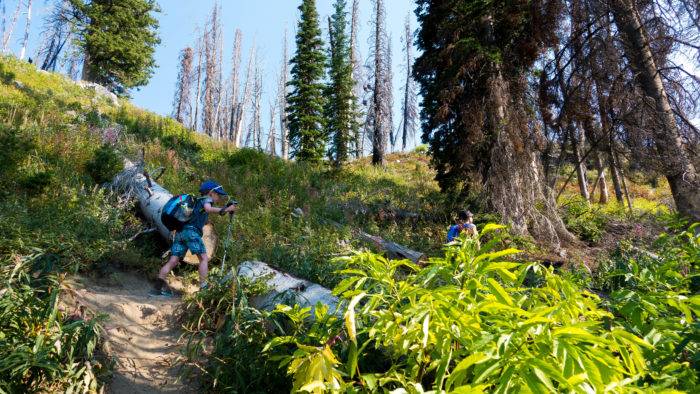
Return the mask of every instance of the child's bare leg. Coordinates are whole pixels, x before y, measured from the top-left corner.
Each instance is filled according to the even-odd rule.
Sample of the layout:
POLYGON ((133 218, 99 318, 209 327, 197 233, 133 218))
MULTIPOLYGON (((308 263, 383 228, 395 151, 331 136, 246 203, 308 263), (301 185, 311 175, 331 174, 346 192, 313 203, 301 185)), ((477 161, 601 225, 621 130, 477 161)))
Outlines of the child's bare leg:
POLYGON ((174 269, 174 267, 178 265, 180 258, 177 256, 172 255, 169 259, 168 261, 161 269, 158 276, 161 279, 165 281, 167 277, 168 273, 174 269))
POLYGON ((206 253, 202 253, 204 254, 197 255, 200 263, 199 264, 199 268, 198 268, 200 279, 200 286, 205 285, 208 274, 208 257, 206 253))

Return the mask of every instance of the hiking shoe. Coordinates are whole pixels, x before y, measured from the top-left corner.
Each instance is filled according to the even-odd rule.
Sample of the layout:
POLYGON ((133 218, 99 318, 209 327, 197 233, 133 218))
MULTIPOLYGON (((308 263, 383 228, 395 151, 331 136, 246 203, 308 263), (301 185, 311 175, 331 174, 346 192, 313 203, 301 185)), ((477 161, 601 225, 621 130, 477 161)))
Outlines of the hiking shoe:
POLYGON ((209 288, 209 287, 208 283, 205 283, 200 286, 200 291, 208 290, 209 288))
POLYGON ((164 288, 160 290, 154 289, 149 292, 150 295, 166 297, 166 298, 170 298, 174 297, 174 294, 170 288, 164 288))

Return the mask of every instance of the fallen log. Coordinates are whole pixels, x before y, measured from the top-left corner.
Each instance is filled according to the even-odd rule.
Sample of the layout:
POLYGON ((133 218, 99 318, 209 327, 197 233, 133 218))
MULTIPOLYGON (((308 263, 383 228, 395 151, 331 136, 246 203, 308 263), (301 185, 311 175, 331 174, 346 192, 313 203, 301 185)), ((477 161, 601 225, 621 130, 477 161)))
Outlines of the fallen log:
MULTIPOLYGON (((123 171, 116 175, 112 183, 112 188, 123 193, 134 196, 138 201, 141 212, 151 227, 156 229, 159 234, 170 243, 172 239, 171 233, 160 220, 163 207, 173 196, 169 191, 150 178, 144 170, 142 163, 137 164, 125 159, 123 171)), ((203 240, 205 244, 208 256, 214 255, 218 239, 211 224, 206 224, 203 230, 203 240)), ((198 259, 189 252, 183 260, 188 263, 193 264, 198 264, 198 259)))
POLYGON ((328 306, 330 313, 339 313, 338 309, 339 299, 332 294, 331 290, 312 282, 298 278, 275 269, 264 263, 253 261, 247 261, 238 266, 238 277, 251 281, 263 281, 269 289, 266 293, 249 298, 249 304, 258 309, 272 310, 279 304, 292 305, 297 304, 303 307, 311 307, 311 315, 313 316, 315 306, 319 303, 328 306))
POLYGON ((381 237, 372 235, 358 229, 353 232, 363 241, 374 244, 379 248, 388 252, 391 257, 408 259, 415 263, 419 262, 426 256, 421 252, 415 251, 397 243, 383 239, 381 237))
MULTIPOLYGON (((388 252, 390 257, 408 259, 415 263, 418 263, 426 257, 424 253, 412 250, 395 242, 386 240, 381 237, 369 234, 360 229, 352 229, 352 235, 365 242, 370 243, 377 247, 377 248, 388 252)), ((337 228, 342 229, 342 225, 334 221, 328 221, 337 228)))

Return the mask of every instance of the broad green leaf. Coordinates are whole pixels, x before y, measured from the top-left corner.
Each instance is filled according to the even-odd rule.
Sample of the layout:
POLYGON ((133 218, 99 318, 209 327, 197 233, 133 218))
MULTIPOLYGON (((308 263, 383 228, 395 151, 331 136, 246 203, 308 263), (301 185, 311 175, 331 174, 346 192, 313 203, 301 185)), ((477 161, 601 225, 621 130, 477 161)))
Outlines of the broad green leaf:
POLYGON ((480 394, 484 393, 487 388, 491 385, 485 384, 481 384, 483 385, 478 385, 474 386, 470 385, 466 385, 455 388, 454 390, 450 391, 450 393, 461 394, 480 394))
POLYGON ((487 278, 487 285, 491 290, 493 295, 501 302, 511 307, 515 306, 514 305, 513 301, 509 294, 505 290, 498 282, 491 278, 487 278))
POLYGON ((355 311, 355 306, 360 300, 366 296, 366 293, 363 292, 353 297, 347 308, 345 315, 345 324, 349 339, 356 342, 356 334, 355 311))
POLYGON ((574 339, 578 341, 582 341, 594 343, 601 343, 602 339, 593 335, 587 331, 579 327, 572 326, 568 326, 554 330, 552 335, 556 338, 569 338, 574 339))

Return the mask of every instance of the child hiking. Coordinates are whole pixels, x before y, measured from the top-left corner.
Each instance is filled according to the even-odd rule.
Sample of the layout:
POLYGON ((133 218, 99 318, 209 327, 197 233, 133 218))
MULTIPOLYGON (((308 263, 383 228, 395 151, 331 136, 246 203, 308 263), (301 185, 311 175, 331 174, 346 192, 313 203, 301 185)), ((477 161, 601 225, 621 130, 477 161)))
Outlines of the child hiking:
POLYGON ((213 212, 222 215, 235 212, 236 204, 231 204, 224 207, 216 207, 212 204, 218 203, 228 196, 221 185, 213 181, 207 181, 201 184, 199 191, 201 196, 193 200, 193 206, 189 209, 185 203, 185 210, 191 209, 188 220, 177 230, 170 250, 171 255, 167 263, 160 269, 154 294, 166 296, 172 296, 172 292, 166 281, 168 273, 175 267, 186 254, 188 250, 199 258, 199 268, 200 288, 207 288, 208 262, 209 258, 202 237, 204 225, 208 222, 208 215, 213 212))
POLYGON ((473 223, 473 214, 467 210, 463 210, 458 213, 458 218, 457 223, 451 226, 448 232, 447 237, 447 243, 451 242, 460 235, 462 231, 466 231, 470 236, 474 237, 478 236, 478 232, 476 227, 473 223))

